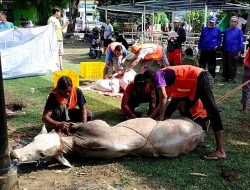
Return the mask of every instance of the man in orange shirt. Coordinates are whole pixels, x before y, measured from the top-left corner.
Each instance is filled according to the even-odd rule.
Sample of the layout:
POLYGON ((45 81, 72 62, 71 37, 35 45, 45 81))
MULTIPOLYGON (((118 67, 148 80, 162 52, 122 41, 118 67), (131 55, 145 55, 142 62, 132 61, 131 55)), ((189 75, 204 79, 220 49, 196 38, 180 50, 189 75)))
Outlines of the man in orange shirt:
POLYGON ((76 122, 86 122, 93 118, 92 113, 87 110, 85 106, 86 102, 85 98, 82 92, 79 88, 73 87, 72 80, 67 76, 62 76, 58 81, 57 85, 49 95, 43 112, 42 120, 45 124, 47 131, 49 132, 54 129, 56 132, 60 132, 68 134, 68 130, 71 125, 76 122))
POLYGON ((168 98, 188 98, 191 103, 187 107, 192 108, 199 99, 200 99, 210 119, 216 142, 216 147, 215 151, 205 156, 204 155, 204 159, 211 160, 216 160, 226 158, 226 154, 224 148, 223 142, 224 142, 223 130, 223 126, 219 112, 213 95, 212 88, 212 83, 213 79, 211 75, 205 70, 194 66, 186 65, 181 65, 179 66, 175 66, 169 67, 153 72, 148 70, 143 74, 146 80, 149 84, 157 89, 159 93, 159 104, 156 110, 154 118, 160 120, 164 120, 164 117, 168 102, 168 98))
MULTIPOLYGON (((249 80, 250 80, 250 39, 248 39, 248 47, 245 57, 244 61, 244 65, 243 78, 242 83, 244 83, 249 80)), ((249 113, 248 112, 248 108, 247 103, 250 96, 250 83, 246 84, 246 85, 242 87, 242 99, 241 97, 242 111, 245 114, 249 113)))
POLYGON ((151 69, 155 62, 156 64, 159 63, 161 64, 158 64, 158 68, 162 68, 166 66, 169 66, 168 60, 163 48, 163 47, 158 44, 144 44, 140 45, 134 44, 131 48, 131 52, 136 55, 134 56, 136 57, 134 61, 129 64, 127 68, 128 70, 133 69, 136 65, 140 64, 140 73, 142 73, 146 70, 151 69))

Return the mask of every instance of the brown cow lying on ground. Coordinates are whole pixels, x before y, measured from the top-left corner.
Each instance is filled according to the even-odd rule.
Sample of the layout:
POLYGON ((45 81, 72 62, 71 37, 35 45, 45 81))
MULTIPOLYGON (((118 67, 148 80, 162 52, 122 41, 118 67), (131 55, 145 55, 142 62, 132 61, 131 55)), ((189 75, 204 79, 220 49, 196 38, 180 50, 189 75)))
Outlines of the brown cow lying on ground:
POLYGON ((159 157, 160 155, 168 157, 174 157, 191 151, 195 149, 199 143, 203 141, 205 133, 199 125, 188 119, 170 119, 159 122, 149 118, 137 118, 122 122, 111 128, 105 121, 99 120, 91 121, 87 123, 74 125, 71 129, 73 136, 61 137, 57 133, 41 134, 37 135, 32 142, 23 148, 14 150, 11 154, 12 158, 18 160, 22 163, 24 162, 37 161, 42 159, 55 158, 62 164, 71 167, 70 163, 64 158, 62 154, 68 154, 75 153, 82 157, 91 157, 110 158, 119 157, 127 154, 151 156, 154 157, 159 157))

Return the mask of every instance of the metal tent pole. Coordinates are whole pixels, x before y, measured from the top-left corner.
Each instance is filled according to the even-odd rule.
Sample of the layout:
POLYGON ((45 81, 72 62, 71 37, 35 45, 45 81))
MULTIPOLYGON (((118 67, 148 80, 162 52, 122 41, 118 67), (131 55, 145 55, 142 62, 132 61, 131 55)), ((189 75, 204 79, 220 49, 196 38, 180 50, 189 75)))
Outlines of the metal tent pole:
POLYGON ((207 7, 207 3, 205 1, 205 9, 204 22, 204 28, 207 24, 207 11, 208 13, 207 7))
POLYGON ((144 15, 142 11, 142 16, 141 20, 142 18, 141 29, 141 33, 142 31, 141 35, 141 39, 143 42, 143 27, 144 23, 143 25, 144 19, 144 15))
POLYGON ((108 19, 107 8, 106 6, 105 13, 105 20, 107 20, 108 19))
POLYGON ((85 13, 85 28, 87 28, 87 19, 86 6, 86 0, 85 1, 85 11, 84 9, 85 13))
POLYGON ((144 13, 143 11, 144 16, 143 29, 144 34, 143 38, 144 36, 143 40, 145 43, 145 38, 146 38, 145 34, 146 28, 145 29, 146 25, 145 27, 146 16, 145 9, 145 4, 144 6, 144 13))

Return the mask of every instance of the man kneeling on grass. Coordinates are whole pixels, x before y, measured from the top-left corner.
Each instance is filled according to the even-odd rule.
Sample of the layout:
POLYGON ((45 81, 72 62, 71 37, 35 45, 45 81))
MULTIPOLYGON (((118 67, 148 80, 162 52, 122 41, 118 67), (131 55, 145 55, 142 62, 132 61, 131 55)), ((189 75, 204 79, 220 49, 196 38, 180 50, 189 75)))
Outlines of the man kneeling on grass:
POLYGON ((93 117, 91 112, 87 110, 85 106, 86 102, 85 98, 82 92, 79 88, 74 87, 71 79, 67 76, 62 76, 58 81, 57 85, 48 96, 47 101, 43 113, 42 120, 45 124, 46 128, 48 132, 52 131, 53 129, 57 132, 68 134, 69 126, 76 122, 86 122, 93 119, 93 117))
POLYGON ((144 116, 146 115, 136 112, 135 109, 142 103, 149 103, 149 108, 147 114, 147 116, 152 117, 158 104, 158 96, 157 91, 153 88, 146 84, 146 80, 142 74, 137 74, 135 77, 134 82, 131 82, 127 87, 123 95, 121 106, 121 108, 122 112, 126 115, 128 119, 131 119, 144 116))

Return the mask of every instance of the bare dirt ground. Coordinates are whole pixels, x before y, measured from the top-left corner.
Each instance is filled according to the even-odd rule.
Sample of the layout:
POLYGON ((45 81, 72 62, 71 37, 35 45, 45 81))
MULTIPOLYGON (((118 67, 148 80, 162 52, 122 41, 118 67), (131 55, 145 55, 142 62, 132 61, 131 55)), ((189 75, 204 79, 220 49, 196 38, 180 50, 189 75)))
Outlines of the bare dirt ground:
MULTIPOLYGON (((149 183, 130 171, 125 169, 122 163, 131 158, 127 157, 119 159, 99 160, 75 160, 75 158, 71 158, 69 159, 74 168, 67 168, 62 166, 55 161, 39 164, 31 163, 18 166, 18 172, 19 188, 23 190, 52 190, 63 189, 67 190, 100 189, 110 189, 108 190, 117 189, 129 189, 133 190, 138 189, 159 189, 158 185, 156 184, 149 183)), ((64 62, 69 62, 78 63, 82 61, 83 57, 88 51, 88 44, 82 41, 69 39, 71 40, 65 40, 65 49, 64 62)))

